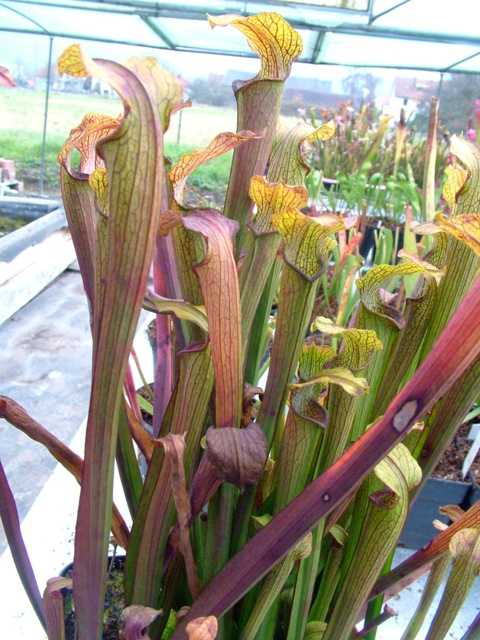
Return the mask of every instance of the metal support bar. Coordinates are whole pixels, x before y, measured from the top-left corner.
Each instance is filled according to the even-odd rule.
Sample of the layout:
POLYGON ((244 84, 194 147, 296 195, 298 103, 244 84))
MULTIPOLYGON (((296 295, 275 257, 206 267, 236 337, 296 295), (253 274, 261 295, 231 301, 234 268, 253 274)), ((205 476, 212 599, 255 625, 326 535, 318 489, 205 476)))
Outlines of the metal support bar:
POLYGON ((445 68, 445 69, 442 71, 447 72, 451 71, 455 67, 476 57, 480 55, 480 51, 479 51, 466 57, 445 68))
POLYGON ((174 50, 177 48, 175 44, 163 31, 157 23, 156 24, 150 16, 140 16, 142 20, 157 36, 161 38, 166 45, 171 49, 174 50))
POLYGON ((440 77, 438 86, 437 91, 437 96, 439 100, 439 102, 442 94, 443 85, 444 81, 444 72, 440 73, 440 77))
POLYGON ((53 37, 49 37, 49 46, 48 63, 46 84, 44 112, 43 131, 42 136, 41 157, 40 180, 40 191, 41 195, 44 195, 45 170, 46 162, 46 140, 47 130, 48 112, 50 91, 50 87, 52 71, 52 59, 53 37))
POLYGON ((382 17, 388 14, 411 1, 409 0, 402 0, 395 5, 375 15, 372 15, 369 20, 369 25, 374 24, 372 23, 381 17, 382 17))
POLYGON ((367 12, 368 14, 368 24, 371 21, 374 9, 374 0, 368 0, 367 12))
POLYGON ((0 7, 2 7, 16 14, 28 21, 39 28, 44 34, 48 35, 49 33, 47 29, 42 25, 38 22, 29 16, 18 10, 10 6, 3 4, 5 3, 0 3, 0 7))
POLYGON ((325 31, 320 31, 322 32, 319 32, 315 43, 310 62, 314 65, 317 61, 321 52, 322 47, 325 39, 326 34, 325 31))

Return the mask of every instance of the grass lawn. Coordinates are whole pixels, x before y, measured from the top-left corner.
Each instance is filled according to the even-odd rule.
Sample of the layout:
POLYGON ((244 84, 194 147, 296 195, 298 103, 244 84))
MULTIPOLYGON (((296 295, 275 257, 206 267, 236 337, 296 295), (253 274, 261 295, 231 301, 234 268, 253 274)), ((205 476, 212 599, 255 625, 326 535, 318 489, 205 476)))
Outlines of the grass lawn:
MULTIPOLYGON (((43 121, 44 96, 42 92, 20 89, 0 89, 0 156, 15 160, 19 179, 24 180, 28 189, 34 191, 39 187, 41 147, 43 121)), ((97 112, 116 115, 122 111, 120 102, 112 99, 80 95, 52 93, 49 106, 46 153, 46 182, 47 192, 58 193, 58 172, 56 156, 69 131, 79 123, 86 112, 97 112)), ((206 144, 219 132, 236 129, 236 115, 234 110, 199 105, 183 111, 180 132, 180 144, 177 144, 180 113, 174 114, 166 138, 166 153, 174 162, 180 155, 206 144)), ((190 182, 193 186, 202 187, 210 191, 223 190, 228 178, 231 160, 231 153, 218 158, 199 168, 192 177, 190 182)))

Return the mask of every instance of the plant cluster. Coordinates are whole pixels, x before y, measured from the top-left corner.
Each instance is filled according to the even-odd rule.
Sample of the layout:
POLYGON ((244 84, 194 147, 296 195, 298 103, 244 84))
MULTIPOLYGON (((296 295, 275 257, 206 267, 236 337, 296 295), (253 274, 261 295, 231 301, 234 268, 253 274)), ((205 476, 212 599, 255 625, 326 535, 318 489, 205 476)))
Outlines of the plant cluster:
MULTIPOLYGON (((52 578, 41 597, 21 534, 14 500, 0 464, 0 513, 23 583, 50 640, 64 638, 62 590, 72 585, 77 639, 101 639, 110 537, 126 551, 124 573, 125 607, 119 625, 120 638, 227 639, 348 640, 362 619, 361 637, 374 638, 376 627, 393 613, 382 602, 430 569, 427 587, 403 639, 414 638, 441 580, 451 565, 445 590, 427 636, 429 640, 443 639, 480 568, 480 505, 466 512, 446 506, 445 512, 454 523, 393 571, 390 562, 412 501, 480 392, 480 313, 478 184, 480 151, 470 142, 454 137, 444 195, 451 212, 420 226, 405 225, 405 249, 398 264, 379 263, 361 275, 355 221, 340 215, 307 216, 305 146, 333 136, 332 126, 301 124, 289 131, 276 130, 285 79, 303 46, 299 35, 278 14, 264 13, 252 17, 216 16, 211 25, 239 29, 262 60, 258 76, 235 87, 239 131, 220 133, 207 147, 185 155, 173 165, 164 157, 163 137, 173 111, 183 106, 181 86, 151 58, 130 60, 125 64, 88 58, 77 44, 67 49, 59 60, 60 71, 78 77, 94 76, 110 83, 124 101, 124 112, 118 119, 89 113, 71 133, 59 156, 63 199, 90 309, 93 344, 93 370, 84 459, 74 454, 11 399, 0 396, 0 415, 49 449, 81 484, 72 579, 52 578), (233 162, 223 211, 184 205, 187 179, 201 164, 233 148, 233 162), (151 403, 138 395, 131 378, 132 344, 142 307, 155 313, 155 369, 151 403), (113 470, 117 464, 132 520, 130 527, 112 501, 113 470), (139 404, 151 411, 151 424, 147 426, 139 404)), ((479 637, 477 618, 467 638, 479 637)))
MULTIPOLYGON (((337 211, 347 210, 367 214, 371 217, 403 223, 406 206, 411 207, 416 219, 424 219, 421 189, 424 179, 425 159, 428 153, 428 138, 416 135, 413 129, 409 128, 403 109, 398 122, 392 128, 390 116, 382 115, 373 104, 366 104, 357 113, 349 103, 341 105, 336 111, 324 109, 320 110, 320 118, 325 122, 335 123, 336 135, 329 140, 317 143, 313 155, 313 170, 308 177, 307 182, 311 198, 316 201, 323 200, 330 210, 337 211)), ((442 140, 438 146, 435 161, 435 170, 437 177, 446 163, 447 145, 442 140)), ((309 119, 314 127, 318 126, 316 113, 312 109, 309 119)), ((436 114, 437 106, 434 98, 433 105, 436 114)))

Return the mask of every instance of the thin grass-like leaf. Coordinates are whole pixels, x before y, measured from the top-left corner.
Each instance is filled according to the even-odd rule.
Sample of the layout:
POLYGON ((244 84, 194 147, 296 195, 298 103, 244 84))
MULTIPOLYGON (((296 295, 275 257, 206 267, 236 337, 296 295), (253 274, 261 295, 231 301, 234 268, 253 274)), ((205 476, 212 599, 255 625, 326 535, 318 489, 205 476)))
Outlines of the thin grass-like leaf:
POLYGON ((38 586, 23 538, 21 531, 19 518, 14 497, 8 482, 3 466, 0 461, 0 517, 16 568, 27 595, 38 618, 43 628, 46 629, 46 624, 45 613, 41 595, 38 586))

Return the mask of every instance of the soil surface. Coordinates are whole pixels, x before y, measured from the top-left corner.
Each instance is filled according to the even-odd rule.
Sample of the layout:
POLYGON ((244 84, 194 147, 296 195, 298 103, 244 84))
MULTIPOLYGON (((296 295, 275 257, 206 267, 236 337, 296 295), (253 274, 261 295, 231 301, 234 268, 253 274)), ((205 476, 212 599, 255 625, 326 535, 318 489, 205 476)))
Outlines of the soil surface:
MULTIPOLYGON (((125 606, 125 601, 123 585, 123 571, 125 558, 122 556, 116 558, 110 562, 105 599, 104 625, 103 640, 118 640, 119 636, 119 622, 122 611, 125 606)), ((72 592, 68 589, 63 589, 62 593, 64 600, 66 640, 75 640, 75 612, 73 606, 72 592)), ((65 573, 65 577, 72 577, 73 565, 65 573)))
MULTIPOLYGON (((463 462, 470 448, 472 441, 467 438, 471 428, 471 424, 462 425, 448 448, 445 452, 442 459, 432 473, 432 477, 454 480, 463 481, 462 472, 462 468, 463 462)), ((478 454, 470 469, 471 475, 476 483, 480 483, 480 454, 478 454)), ((467 476, 464 481, 469 481, 467 476)))

